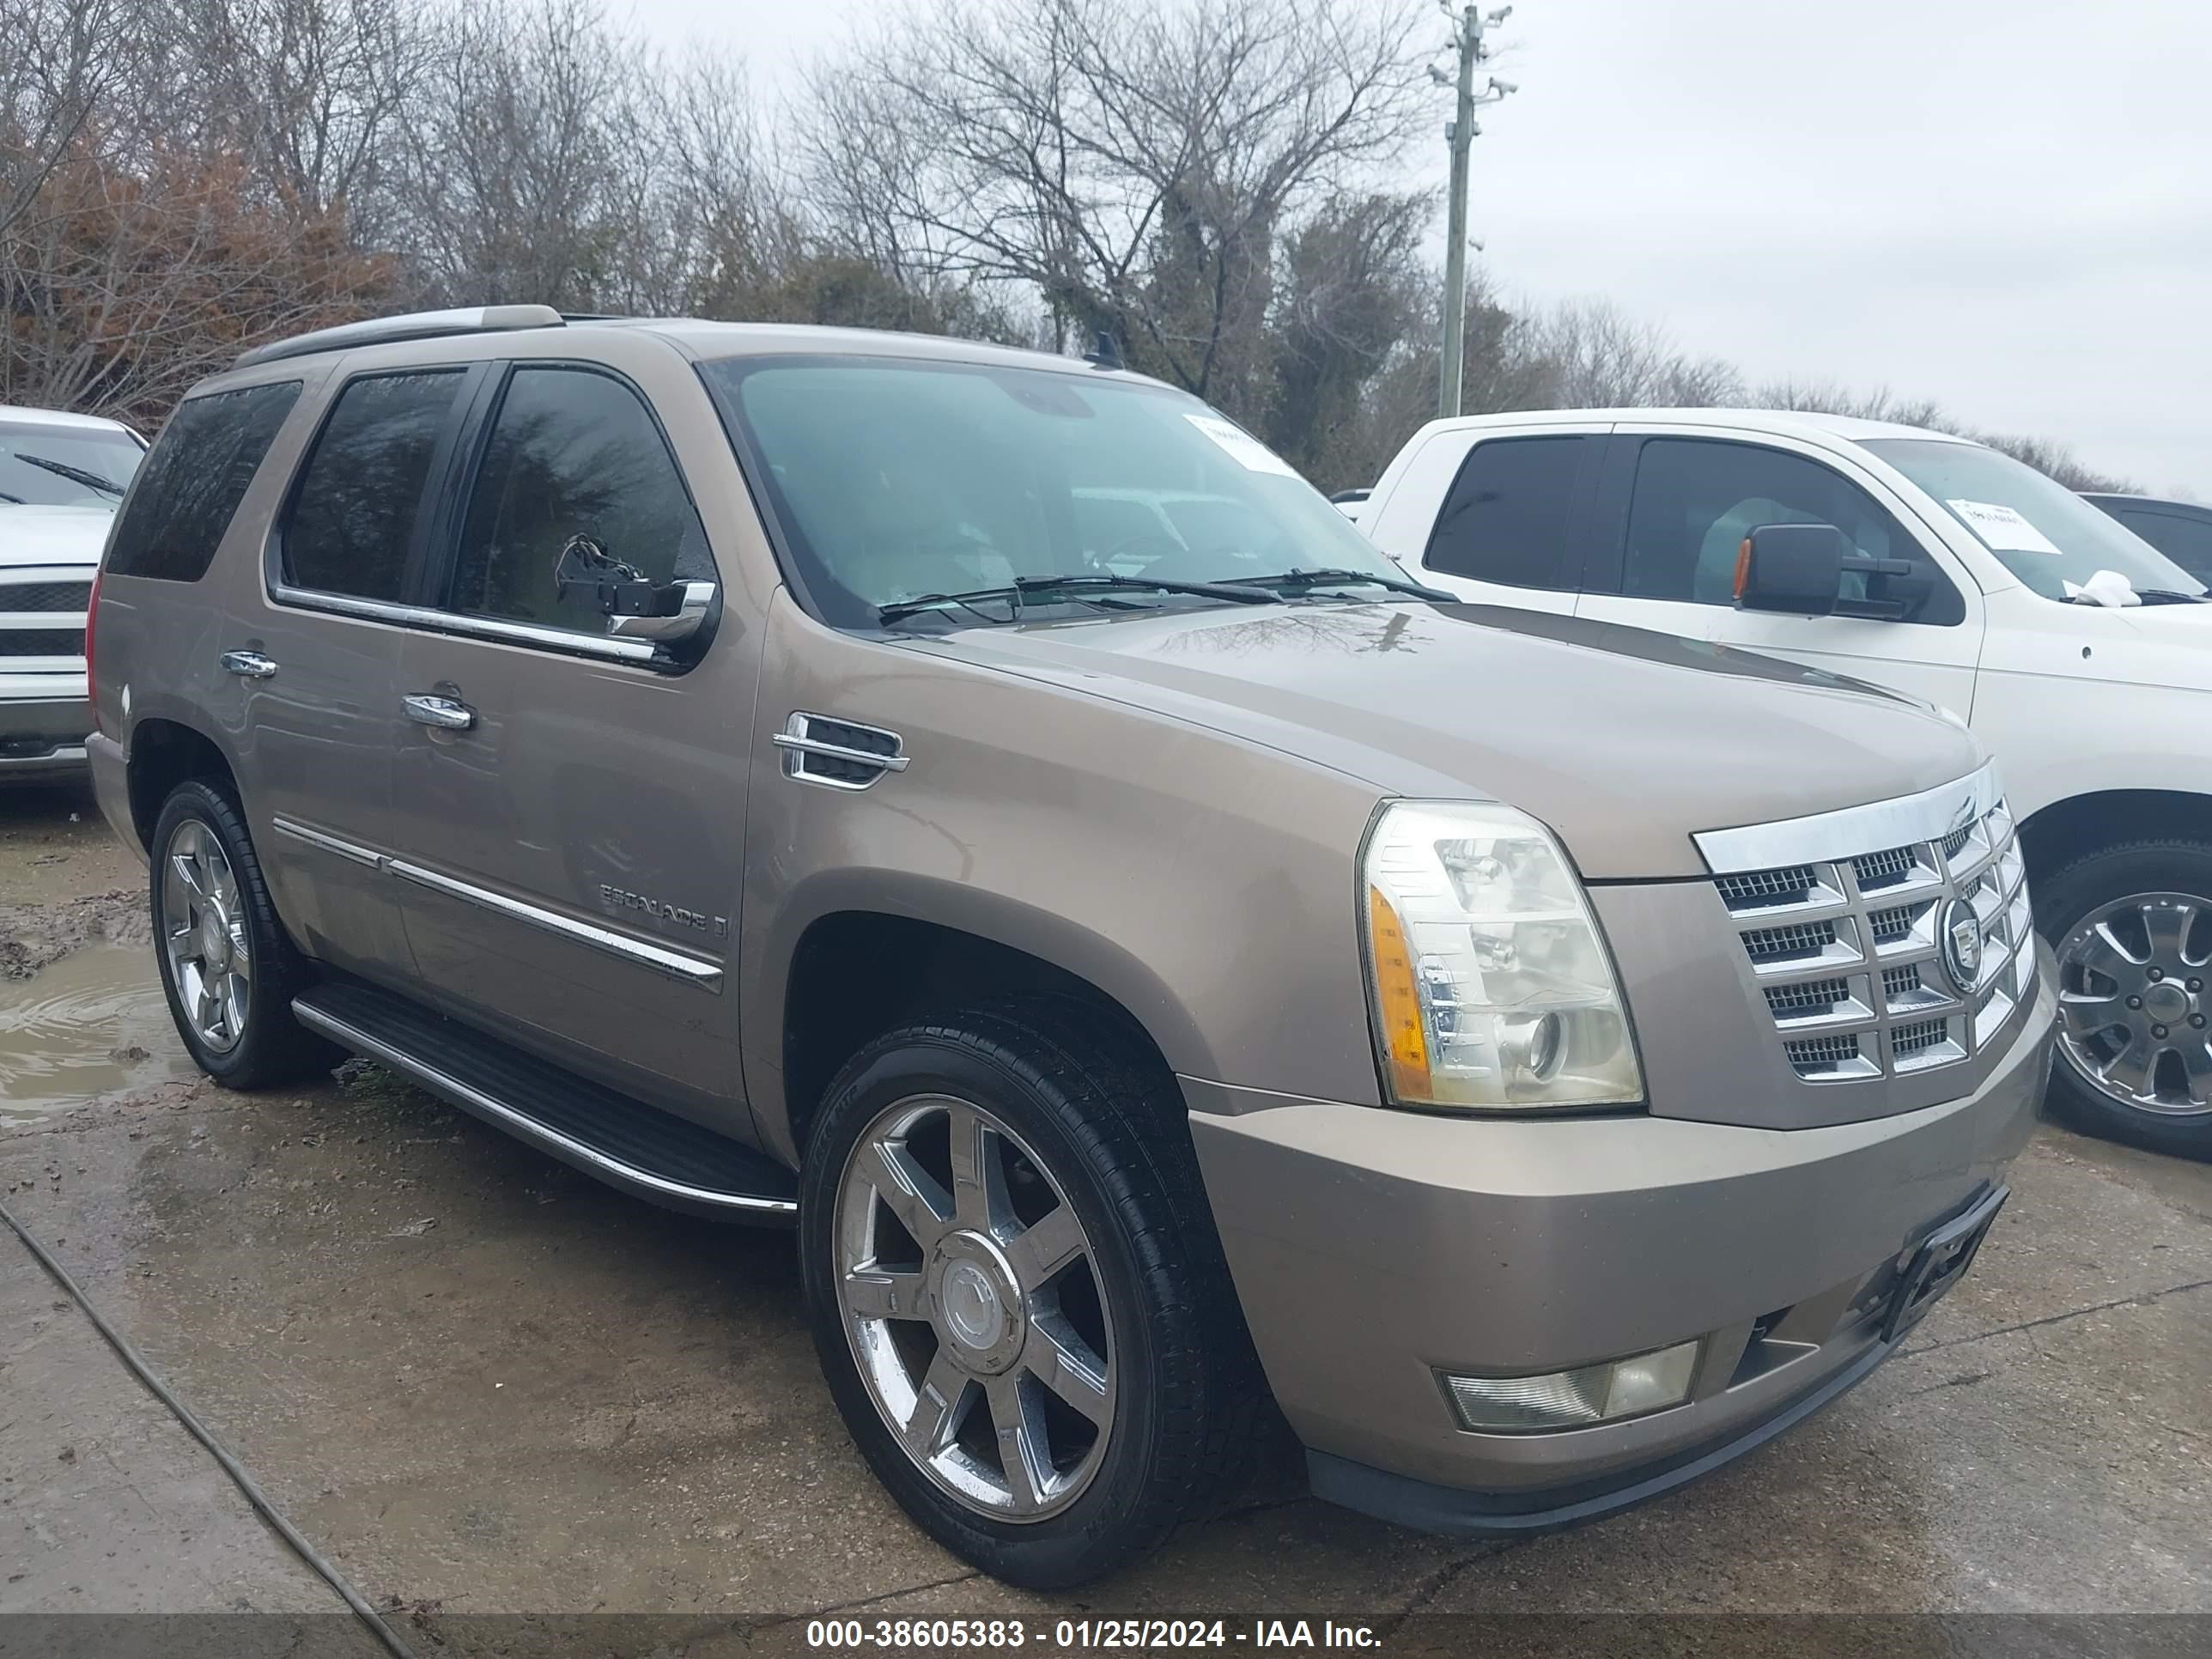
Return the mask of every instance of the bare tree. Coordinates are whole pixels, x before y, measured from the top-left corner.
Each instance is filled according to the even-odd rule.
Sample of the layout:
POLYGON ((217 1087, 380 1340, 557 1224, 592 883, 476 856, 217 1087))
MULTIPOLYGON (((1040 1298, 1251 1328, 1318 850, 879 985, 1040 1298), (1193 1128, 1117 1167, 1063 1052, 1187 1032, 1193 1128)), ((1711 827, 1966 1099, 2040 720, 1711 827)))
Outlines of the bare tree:
POLYGON ((1887 386, 1857 393, 1832 382, 1782 380, 1762 387, 1753 399, 1758 407, 1837 414, 1930 429, 1972 438, 2045 473, 2069 489, 2082 491, 2133 493, 2136 487, 2125 480, 2100 471, 2081 462, 2069 446, 2048 439, 1987 433, 1956 419, 1933 400, 1899 398, 1887 386))
POLYGON ((138 23, 133 0, 0 0, 0 239, 28 213, 50 177, 81 140, 98 109, 120 76, 124 45, 138 23))
POLYGON ((908 11, 815 80, 818 128, 808 143, 811 184, 831 229, 886 270, 1021 286, 1036 295, 1056 340, 1088 343, 1094 331, 1112 333, 1137 363, 1244 414, 1264 405, 1279 240, 1313 208, 1396 158, 1418 116, 1416 20, 1328 0, 961 0, 937 12, 908 11))
POLYGON ((155 0, 166 7, 170 29, 166 78, 204 89, 179 115, 198 131, 173 132, 172 138, 241 156, 255 185, 272 204, 309 218, 343 211, 356 239, 374 246, 397 228, 394 162, 399 127, 416 104, 440 45, 436 27, 416 0, 155 0))
POLYGON ((1954 429, 1948 416, 1934 400, 1900 398, 1886 386, 1859 392, 1832 381, 1784 379, 1762 386, 1751 397, 1752 406, 1771 410, 1826 413, 1942 430, 1954 429))
POLYGON ((1741 376, 1733 366, 1717 358, 1692 358, 1680 350, 1663 326, 1631 318, 1605 300, 1588 299, 1564 302, 1526 319, 1517 344, 1520 354, 1540 365, 1544 402, 1559 407, 1712 406, 1741 399, 1741 376))
POLYGON ((643 48, 610 28, 592 0, 550 0, 532 8, 496 0, 476 0, 451 21, 404 133, 404 250, 429 296, 447 303, 541 302, 571 310, 590 310, 636 250, 629 237, 633 156, 623 143, 641 99, 652 95, 643 48))
POLYGON ((2100 471, 2081 462, 2069 445, 2046 438, 1980 432, 1967 434, 2043 472, 2068 489, 2085 492, 2130 494, 2142 493, 2139 483, 2100 471))

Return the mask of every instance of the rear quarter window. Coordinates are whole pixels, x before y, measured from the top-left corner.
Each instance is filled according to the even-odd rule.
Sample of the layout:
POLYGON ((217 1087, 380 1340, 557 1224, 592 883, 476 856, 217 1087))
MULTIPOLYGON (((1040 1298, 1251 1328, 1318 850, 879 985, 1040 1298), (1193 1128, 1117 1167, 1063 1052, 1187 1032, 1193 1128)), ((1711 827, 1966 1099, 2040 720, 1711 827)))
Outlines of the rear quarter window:
POLYGON ((110 574, 193 583, 204 575, 236 510, 301 389, 298 381, 284 381, 192 397, 179 405, 141 466, 111 538, 105 568, 110 574))

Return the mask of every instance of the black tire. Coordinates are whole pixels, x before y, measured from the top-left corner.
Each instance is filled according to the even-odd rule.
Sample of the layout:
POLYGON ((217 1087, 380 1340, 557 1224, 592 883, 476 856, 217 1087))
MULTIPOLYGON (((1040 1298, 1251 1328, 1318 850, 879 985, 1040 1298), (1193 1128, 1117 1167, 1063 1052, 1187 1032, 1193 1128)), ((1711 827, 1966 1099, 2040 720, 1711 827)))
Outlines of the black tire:
POLYGON ((163 805, 150 841, 149 901, 156 961, 173 1021, 196 1063, 210 1077, 228 1088, 244 1091, 293 1084, 338 1064, 343 1053, 297 1023, 290 1006, 293 996, 313 981, 311 965, 293 944, 279 922, 240 811, 226 790, 204 779, 177 785, 163 805), (181 827, 195 823, 216 842, 234 878, 252 968, 252 989, 240 1038, 228 1048, 215 1048, 203 1039, 185 1013, 166 941, 171 923, 164 910, 164 860, 181 827))
MULTIPOLYGON (((2104 847, 2081 854, 2037 883, 2034 896, 2039 928, 2056 951, 2086 918, 2118 900, 2137 894, 2177 893, 2196 896, 2206 914, 2189 943, 2193 954, 2212 944, 2212 843, 2187 837, 2166 837, 2104 847)), ((2049 1098, 2053 1115, 2081 1132, 2169 1154, 2212 1161, 2212 1110, 2185 1115, 2162 1114, 2130 1104, 2106 1092, 2088 1079, 2066 1048, 2062 1030, 2061 1052, 2054 1065, 2049 1098)), ((2201 1010, 2212 1009, 2212 970, 2195 977, 2204 988, 2193 997, 2201 1010)), ((2062 962, 2062 989, 2068 975, 2062 962)))
POLYGON ((989 1005, 901 1027, 870 1043, 833 1081, 807 1146, 801 1176, 799 1232, 804 1290, 817 1347, 832 1394, 857 1444, 883 1483, 916 1522, 947 1548, 1003 1582, 1035 1589, 1064 1589, 1103 1577, 1158 1547, 1182 1522, 1205 1516, 1244 1479, 1265 1389, 1222 1255, 1172 1076, 1121 1032, 1061 1003, 1024 1000, 989 1005), (1041 1520, 1014 1522, 991 1518, 949 1494, 907 1454, 861 1376, 838 1300, 836 1208, 848 1161, 863 1134, 889 1106, 932 1092, 975 1103, 1026 1140, 1090 1237, 1096 1285, 1113 1322, 1116 1384, 1110 1427, 1095 1474, 1067 1507, 1041 1520))

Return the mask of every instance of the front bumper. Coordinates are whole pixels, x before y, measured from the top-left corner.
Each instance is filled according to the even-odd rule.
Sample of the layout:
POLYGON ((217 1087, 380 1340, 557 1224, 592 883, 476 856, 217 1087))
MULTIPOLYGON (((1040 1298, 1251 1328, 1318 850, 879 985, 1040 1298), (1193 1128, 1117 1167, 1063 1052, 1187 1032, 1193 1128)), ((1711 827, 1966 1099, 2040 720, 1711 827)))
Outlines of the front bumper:
POLYGON ((1307 1448, 1316 1492, 1384 1517, 1433 1529, 1526 1531, 1592 1518, 1675 1486, 1768 1439, 1867 1375, 1894 1346, 1881 1331, 1891 1291, 1921 1239, 1993 1188, 2030 1133, 2049 1069, 2055 996, 2046 950, 2033 1009, 1980 1089, 1957 1100, 1885 1118, 1796 1131, 1643 1115, 1478 1120, 1263 1096, 1186 1079, 1194 1139, 1241 1303, 1276 1399, 1307 1448), (1459 1428, 1439 1376, 1552 1372, 1697 1340, 1703 1343, 1688 1402, 1643 1417, 1586 1428, 1516 1435, 1459 1428))
POLYGON ((81 771, 86 764, 85 738, 94 726, 84 672, 37 672, 0 673, 0 777, 64 771, 81 771))

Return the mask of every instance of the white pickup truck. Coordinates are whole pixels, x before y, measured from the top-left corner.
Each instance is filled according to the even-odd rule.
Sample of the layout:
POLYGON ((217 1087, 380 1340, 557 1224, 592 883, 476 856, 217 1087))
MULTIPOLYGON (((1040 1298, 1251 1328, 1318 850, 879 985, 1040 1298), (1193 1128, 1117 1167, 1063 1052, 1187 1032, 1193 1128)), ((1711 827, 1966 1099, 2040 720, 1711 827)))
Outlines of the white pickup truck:
POLYGON ((2060 960, 2063 1032, 2052 1102, 2080 1126, 2165 1151, 2212 1155, 2212 603, 2203 585, 2114 520, 2039 472, 1984 446, 1926 429, 1824 416, 1764 411, 1648 409, 1524 413, 1434 422, 1413 434, 1362 505, 1361 529, 1413 574, 1472 601, 1653 630, 1786 658, 1901 690, 1955 712, 1996 751, 2025 846, 2039 921, 2060 960))

